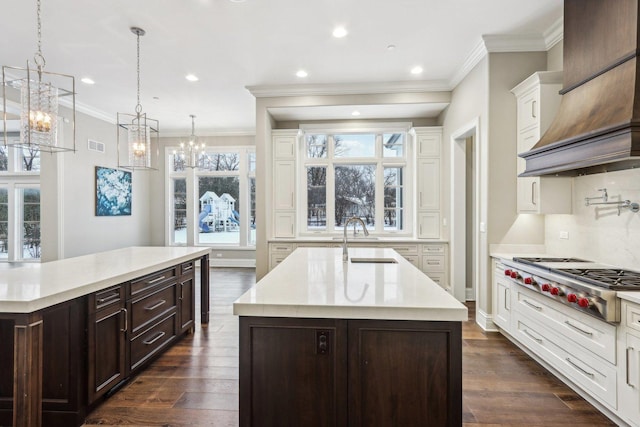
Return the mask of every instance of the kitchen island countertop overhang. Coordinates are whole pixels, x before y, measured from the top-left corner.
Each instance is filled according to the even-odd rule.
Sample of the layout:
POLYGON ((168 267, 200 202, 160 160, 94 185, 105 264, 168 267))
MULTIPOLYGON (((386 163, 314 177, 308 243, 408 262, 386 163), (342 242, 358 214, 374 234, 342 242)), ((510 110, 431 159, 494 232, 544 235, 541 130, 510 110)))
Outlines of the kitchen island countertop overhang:
POLYGON ((349 248, 350 258, 394 258, 398 263, 355 263, 342 261, 342 250, 338 248, 299 248, 234 303, 234 315, 245 316, 397 320, 444 321, 466 321, 468 317, 467 308, 395 251, 388 248, 349 248))

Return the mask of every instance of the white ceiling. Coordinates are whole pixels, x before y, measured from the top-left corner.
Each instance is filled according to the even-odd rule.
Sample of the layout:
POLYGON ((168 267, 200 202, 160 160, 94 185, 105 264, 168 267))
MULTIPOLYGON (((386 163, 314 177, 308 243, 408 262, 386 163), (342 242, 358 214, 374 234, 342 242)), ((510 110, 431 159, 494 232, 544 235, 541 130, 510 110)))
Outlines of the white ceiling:
MULTIPOLYGON (((161 133, 190 132, 190 114, 196 114, 196 134, 254 131, 255 126, 255 99, 246 86, 364 84, 371 85, 393 82, 446 86, 451 84, 484 35, 543 35, 562 15, 562 0, 247 0, 243 2, 227 0, 42 0, 42 46, 47 71, 75 75, 77 82, 77 99, 82 111, 91 111, 98 116, 115 121, 116 112, 134 113, 136 104, 136 38, 128 28, 137 25, 147 32, 141 39, 141 105, 148 116, 159 120, 161 133), (330 34, 336 25, 344 25, 350 34, 338 40, 330 34), (97 83, 91 87, 78 81, 83 77, 91 77, 97 83), (308 78, 300 79, 295 74, 300 67, 308 71, 308 78), (425 71, 417 76, 408 72, 417 64, 425 71), (201 79, 193 84, 184 78, 190 72, 201 79)), ((36 51, 36 0, 5 0, 0 21, 0 65, 25 66, 36 51)), ((314 109, 273 111, 283 120, 300 119, 349 118, 353 108, 349 106, 339 110, 314 109)), ((433 114, 432 107, 422 105, 411 111, 384 111, 388 118, 400 117, 404 114, 433 114)))

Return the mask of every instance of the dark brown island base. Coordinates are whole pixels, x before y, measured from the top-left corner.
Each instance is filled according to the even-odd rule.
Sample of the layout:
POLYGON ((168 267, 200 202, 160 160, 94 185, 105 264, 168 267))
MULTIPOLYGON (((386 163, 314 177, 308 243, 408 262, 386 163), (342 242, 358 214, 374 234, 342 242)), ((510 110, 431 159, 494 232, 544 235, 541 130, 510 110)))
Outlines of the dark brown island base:
POLYGON ((351 249, 353 258, 395 259, 398 263, 343 263, 341 249, 298 249, 234 304, 234 313, 240 315, 240 426, 280 427, 293 426, 404 426, 462 426, 462 352, 461 321, 467 320, 467 308, 391 249, 351 249))
POLYGON ((195 324, 196 262, 200 261, 201 323, 208 323, 209 301, 209 249, 195 248, 136 247, 117 250, 24 267, 5 270, 0 281, 0 425, 32 427, 80 426, 91 409, 184 335, 193 330, 195 324))

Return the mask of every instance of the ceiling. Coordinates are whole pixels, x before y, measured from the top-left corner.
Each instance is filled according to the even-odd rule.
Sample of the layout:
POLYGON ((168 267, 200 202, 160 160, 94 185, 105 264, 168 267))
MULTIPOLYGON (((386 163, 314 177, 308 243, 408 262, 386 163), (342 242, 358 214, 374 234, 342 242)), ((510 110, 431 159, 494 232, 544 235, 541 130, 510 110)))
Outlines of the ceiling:
MULTIPOLYGON (((115 122, 116 112, 134 113, 136 105, 136 37, 129 29, 133 26, 142 27, 147 33, 141 39, 141 105, 146 115, 160 121, 161 134, 190 133, 190 114, 196 114, 196 134, 251 133, 255 128, 255 98, 247 88, 289 85, 373 85, 394 82, 423 84, 449 88, 484 35, 541 35, 562 17, 562 0, 243 0, 42 0, 42 48, 47 71, 75 75, 79 110, 115 122), (340 24, 349 31, 346 37, 334 38, 331 31, 340 24), (199 77, 198 82, 188 82, 184 77, 191 73, 199 77), (95 80, 94 86, 79 82, 84 76, 95 80), (306 79, 295 76, 299 68, 308 71, 306 79), (414 66, 421 66, 424 71, 416 75, 409 73, 414 66)), ((0 22, 0 64, 24 67, 36 51, 36 0, 6 0, 0 22)), ((353 107, 337 109, 274 110, 283 120, 303 119, 307 120, 350 118, 353 107)), ((362 108, 360 119, 381 112, 391 119, 406 114, 433 114, 434 106, 416 105, 413 111, 388 111, 388 106, 362 108)))

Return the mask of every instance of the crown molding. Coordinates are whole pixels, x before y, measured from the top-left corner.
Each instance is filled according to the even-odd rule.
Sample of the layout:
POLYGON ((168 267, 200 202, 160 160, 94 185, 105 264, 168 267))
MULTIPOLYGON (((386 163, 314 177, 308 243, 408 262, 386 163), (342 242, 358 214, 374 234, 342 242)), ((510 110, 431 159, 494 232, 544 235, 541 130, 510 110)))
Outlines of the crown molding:
POLYGON ((485 45, 484 40, 480 40, 466 58, 462 65, 454 75, 449 82, 449 87, 453 90, 473 69, 486 55, 488 53, 485 45))
POLYGON ((547 51, 553 47, 558 43, 563 40, 564 30, 564 18, 560 16, 543 34, 547 51))
POLYGON ((514 34, 510 35, 483 35, 482 38, 488 53, 513 52, 520 52, 543 51, 547 50, 544 38, 541 34, 514 34))
MULTIPOLYGON (((116 117, 103 111, 92 107, 84 103, 76 102, 75 104, 76 112, 79 112, 106 122, 112 124, 116 124, 116 117)), ((70 109, 74 108, 71 100, 67 98, 59 98, 59 104, 70 109)))
MULTIPOLYGON (((240 128, 238 129, 207 130, 201 130, 197 132, 197 137, 226 137, 255 136, 256 132, 254 128, 240 128)), ((188 137, 189 130, 172 129, 163 131, 159 138, 175 138, 188 137)))
POLYGON ((430 92, 449 91, 450 89, 448 82, 441 80, 434 80, 432 81, 419 81, 397 82, 373 83, 331 84, 303 85, 268 85, 246 86, 246 89, 257 98, 270 97, 297 96, 304 96, 313 95, 317 96, 328 95, 352 95, 375 94, 404 93, 413 93, 430 92))

